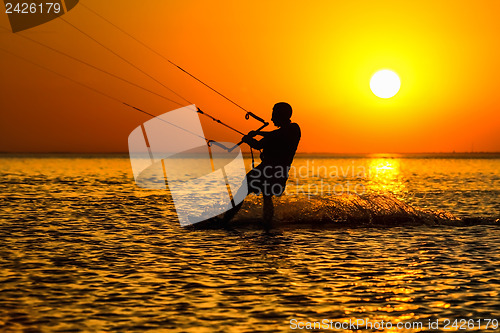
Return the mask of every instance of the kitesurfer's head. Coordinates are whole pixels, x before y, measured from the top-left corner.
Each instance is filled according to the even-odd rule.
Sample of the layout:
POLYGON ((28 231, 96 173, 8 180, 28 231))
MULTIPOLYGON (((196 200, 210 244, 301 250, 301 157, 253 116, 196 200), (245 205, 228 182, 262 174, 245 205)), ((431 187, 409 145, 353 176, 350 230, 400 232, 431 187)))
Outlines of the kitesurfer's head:
POLYGON ((287 103, 283 102, 279 102, 274 105, 271 119, 276 127, 281 127, 291 122, 290 117, 291 119, 292 113, 292 107, 287 103))

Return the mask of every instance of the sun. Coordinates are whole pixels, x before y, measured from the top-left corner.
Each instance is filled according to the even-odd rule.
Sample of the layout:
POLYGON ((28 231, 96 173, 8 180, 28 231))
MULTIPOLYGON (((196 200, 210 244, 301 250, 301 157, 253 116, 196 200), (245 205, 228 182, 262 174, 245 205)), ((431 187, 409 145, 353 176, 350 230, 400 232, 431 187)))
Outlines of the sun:
POLYGON ((390 70, 380 70, 373 75, 370 81, 370 87, 373 93, 377 96, 381 98, 390 98, 397 94, 400 88, 401 83, 399 78, 397 74, 390 70))

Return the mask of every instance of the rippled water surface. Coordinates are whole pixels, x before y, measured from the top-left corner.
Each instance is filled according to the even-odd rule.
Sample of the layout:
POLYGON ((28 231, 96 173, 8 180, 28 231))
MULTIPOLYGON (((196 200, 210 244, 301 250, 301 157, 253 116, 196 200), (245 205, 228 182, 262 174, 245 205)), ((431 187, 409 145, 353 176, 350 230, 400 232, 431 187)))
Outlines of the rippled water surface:
MULTIPOLYGON (((172 202, 163 191, 138 189, 134 184, 127 157, 4 157, 0 161, 1 188, 0 199, 0 331, 53 332, 57 331, 122 332, 165 331, 220 332, 289 331, 292 318, 303 322, 330 319, 337 321, 362 318, 374 321, 427 322, 429 318, 500 319, 500 228, 497 224, 462 227, 436 226, 338 229, 332 230, 304 228, 277 230, 268 235, 258 228, 192 231, 179 227, 172 202)), ((291 177, 290 191, 313 184, 320 186, 322 181, 346 185, 347 181, 362 184, 367 193, 389 193, 420 208, 444 209, 458 216, 499 218, 499 159, 447 159, 366 157, 353 159, 333 157, 301 157, 296 160, 296 167, 312 163, 328 166, 366 166, 367 175, 316 175, 309 165, 307 177, 291 177)), ((298 195, 320 195, 309 186, 310 193, 298 195)), ((253 197, 249 203, 257 205, 259 200, 253 197)))

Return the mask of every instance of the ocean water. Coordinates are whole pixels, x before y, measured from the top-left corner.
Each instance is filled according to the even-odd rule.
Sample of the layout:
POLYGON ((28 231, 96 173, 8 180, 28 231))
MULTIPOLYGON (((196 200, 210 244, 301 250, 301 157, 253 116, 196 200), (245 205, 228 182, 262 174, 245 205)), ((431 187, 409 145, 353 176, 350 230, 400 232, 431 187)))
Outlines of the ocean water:
POLYGON ((428 330, 429 321, 439 320, 441 330, 449 319, 449 329, 455 319, 467 321, 469 331, 493 332, 500 319, 500 225, 500 155, 476 154, 472 155, 386 155, 364 156, 302 155, 296 157, 285 195, 275 199, 276 218, 281 223, 270 233, 265 233, 258 225, 261 209, 259 196, 249 197, 235 222, 251 217, 257 224, 229 230, 192 230, 178 226, 174 205, 166 190, 143 190, 134 184, 130 163, 126 155, 2 155, 0 159, 0 331, 11 332, 218 332, 295 331, 293 323, 317 322, 325 319, 340 323, 363 319, 372 323, 413 324, 415 328, 391 330, 412 332, 428 330), (385 213, 394 216, 390 225, 365 225, 349 227, 353 206, 368 214, 386 206, 385 213), (441 219, 469 223, 452 225, 425 223, 421 225, 403 223, 404 216, 414 212, 441 219), (310 225, 302 221, 325 220, 325 211, 333 226, 341 219, 340 227, 329 228, 330 224, 310 225))

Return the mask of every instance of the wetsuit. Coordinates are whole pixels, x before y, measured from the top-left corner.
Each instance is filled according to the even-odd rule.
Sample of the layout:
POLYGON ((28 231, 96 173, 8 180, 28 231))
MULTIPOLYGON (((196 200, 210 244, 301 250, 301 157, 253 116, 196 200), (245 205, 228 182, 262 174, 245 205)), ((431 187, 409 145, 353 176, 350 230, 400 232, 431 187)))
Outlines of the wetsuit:
POLYGON ((262 163, 250 171, 247 175, 248 193, 264 194, 267 197, 272 195, 279 196, 284 192, 288 176, 288 172, 294 157, 299 142, 301 137, 301 133, 299 125, 295 123, 289 123, 273 131, 266 133, 262 139, 258 140, 251 138, 245 140, 252 148, 262 150, 261 157, 262 163))

